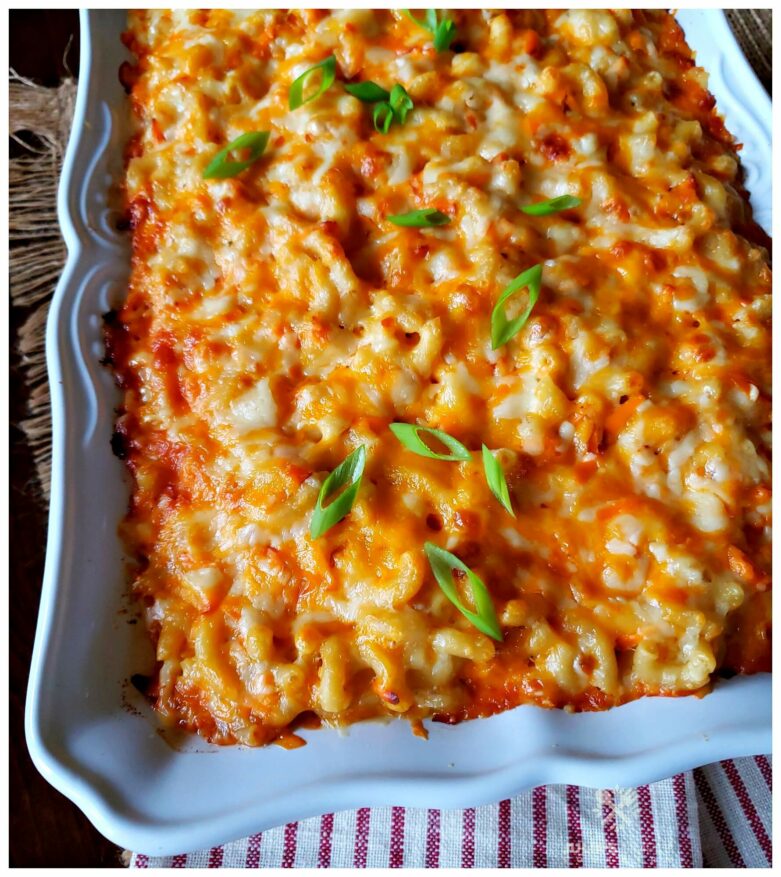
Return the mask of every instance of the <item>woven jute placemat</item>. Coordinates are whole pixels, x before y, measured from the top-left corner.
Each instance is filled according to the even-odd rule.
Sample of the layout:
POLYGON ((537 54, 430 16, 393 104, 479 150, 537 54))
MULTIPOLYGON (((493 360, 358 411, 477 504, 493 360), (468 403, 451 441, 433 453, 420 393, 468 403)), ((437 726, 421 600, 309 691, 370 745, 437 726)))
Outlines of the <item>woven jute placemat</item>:
POLYGON ((756 74, 768 92, 772 94, 772 10, 770 8, 751 10, 725 10, 728 20, 739 43, 756 74))
MULTIPOLYGON (((32 453, 38 478, 37 488, 43 502, 48 502, 51 455, 51 429, 44 349, 45 325, 49 302, 65 259, 65 248, 60 236, 56 213, 56 190, 73 115, 76 87, 75 79, 65 79, 57 89, 43 88, 12 73, 9 91, 10 134, 24 147, 25 153, 9 162, 10 289, 12 306, 26 310, 26 318, 18 334, 16 345, 21 357, 28 395, 27 416, 20 424, 32 453), (34 146, 30 146, 30 138, 18 139, 23 132, 33 135, 34 146)), ((772 39, 772 10, 727 10, 727 16, 739 42, 758 77, 770 92, 771 87, 772 39)))
POLYGON ((66 78, 58 88, 44 88, 11 72, 9 87, 10 135, 24 150, 9 161, 9 268, 11 305, 24 311, 25 318, 15 340, 26 384, 27 410, 25 419, 20 423, 35 464, 37 483, 28 486, 48 505, 51 456, 51 432, 50 401, 45 359, 45 328, 50 300, 65 261, 66 251, 60 232, 56 210, 57 188, 74 111, 76 92, 76 79, 66 78))

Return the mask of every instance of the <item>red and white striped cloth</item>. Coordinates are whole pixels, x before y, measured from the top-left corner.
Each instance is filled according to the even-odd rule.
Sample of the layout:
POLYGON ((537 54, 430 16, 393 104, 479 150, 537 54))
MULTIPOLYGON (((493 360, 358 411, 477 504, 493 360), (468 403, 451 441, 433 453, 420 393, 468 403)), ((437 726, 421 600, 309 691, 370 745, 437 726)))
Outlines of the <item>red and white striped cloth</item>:
POLYGON ((226 845, 170 857, 132 856, 131 868, 170 867, 427 867, 475 868, 490 867, 771 867, 771 761, 766 755, 725 761, 634 789, 597 790, 573 786, 543 786, 497 804, 461 810, 442 810, 389 807, 331 813, 272 829, 226 845))

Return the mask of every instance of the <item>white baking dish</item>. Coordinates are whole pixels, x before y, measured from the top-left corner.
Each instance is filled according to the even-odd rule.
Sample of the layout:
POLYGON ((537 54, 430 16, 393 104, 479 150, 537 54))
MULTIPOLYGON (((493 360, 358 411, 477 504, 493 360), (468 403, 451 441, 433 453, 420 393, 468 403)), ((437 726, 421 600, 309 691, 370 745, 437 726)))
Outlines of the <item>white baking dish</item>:
MULTIPOLYGON (((489 803, 541 783, 571 783, 592 786, 636 785, 714 760, 770 751, 770 677, 739 678, 720 684, 708 698, 648 699, 601 714, 568 714, 525 706, 503 715, 450 727, 432 724, 428 743, 412 735, 405 722, 363 724, 344 734, 326 730, 304 732, 310 743, 299 750, 218 748, 191 739, 174 748, 159 732, 154 716, 127 682, 129 675, 150 668, 151 649, 141 623, 134 625, 116 527, 125 510, 129 491, 122 465, 112 454, 109 444, 118 397, 109 373, 102 366, 101 314, 122 300, 128 269, 127 239, 115 231, 107 193, 121 166, 125 97, 116 75, 124 53, 118 38, 124 24, 124 11, 82 12, 82 57, 76 115, 59 194, 59 214, 70 257, 50 309, 47 344, 54 428, 54 459, 46 569, 27 703, 26 732, 32 758, 43 775, 81 808, 101 832, 120 845, 151 854, 167 854, 208 846, 302 817, 364 805, 402 805, 447 808, 489 803)), ((741 138, 758 220, 770 230, 770 104, 736 46, 721 12, 698 11, 681 15, 702 63, 713 72, 712 86, 731 129, 741 138)))

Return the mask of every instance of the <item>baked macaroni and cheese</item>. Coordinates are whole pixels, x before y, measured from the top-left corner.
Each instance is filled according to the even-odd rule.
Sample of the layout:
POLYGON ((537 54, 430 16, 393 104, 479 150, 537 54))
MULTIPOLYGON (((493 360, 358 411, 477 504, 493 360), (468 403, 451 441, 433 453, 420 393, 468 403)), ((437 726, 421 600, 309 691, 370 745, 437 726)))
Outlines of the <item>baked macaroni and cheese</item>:
POLYGON ((385 715, 453 722, 525 705, 602 710, 642 696, 704 693, 717 675, 770 669, 770 273, 766 239, 752 220, 736 150, 673 16, 664 11, 153 11, 131 13, 126 41, 136 60, 121 69, 135 118, 124 183, 134 251, 128 298, 107 323, 107 352, 125 396, 113 444, 133 475, 132 499, 122 531, 134 559, 134 591, 143 602, 158 661, 150 692, 162 716, 217 743, 261 744, 287 735, 308 716, 332 726, 385 715))

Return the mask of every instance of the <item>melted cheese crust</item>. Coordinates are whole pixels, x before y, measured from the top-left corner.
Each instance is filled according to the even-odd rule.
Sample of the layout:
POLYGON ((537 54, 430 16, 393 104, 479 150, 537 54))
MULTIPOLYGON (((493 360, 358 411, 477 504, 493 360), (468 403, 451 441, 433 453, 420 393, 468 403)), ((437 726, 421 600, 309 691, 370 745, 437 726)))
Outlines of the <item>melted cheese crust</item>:
POLYGON ((703 692, 718 671, 747 672, 770 668, 770 276, 765 240, 751 220, 734 145, 673 18, 664 11, 455 11, 457 52, 435 53, 430 35, 394 11, 217 11, 133 12, 126 39, 138 62, 122 70, 136 119, 124 183, 134 239, 129 298, 107 329, 109 355, 126 395, 114 442, 135 482, 123 533, 136 558, 135 581, 157 649, 156 704, 164 716, 219 743, 264 744, 309 711, 330 725, 386 714, 455 721, 524 704, 599 710, 645 695, 703 692), (428 539, 456 553, 487 583, 505 640, 497 644, 474 628, 438 589, 422 551, 428 539), (352 514, 316 541, 309 537, 310 516, 326 474, 361 443, 368 449, 366 471, 352 514), (543 292, 524 329, 503 348, 490 350, 490 313, 501 290, 522 270, 543 262, 543 292), (369 107, 344 91, 344 81, 402 82, 416 104, 406 123, 377 134, 369 107), (438 462, 409 453, 388 430, 396 419, 444 429, 474 451, 472 463, 438 462), (272 131, 266 155, 236 178, 205 180, 203 170, 219 149, 245 131, 272 131), (333 52, 338 80, 322 97, 290 113, 286 102, 292 79, 333 52), (486 486, 479 451, 484 441, 504 466, 517 519, 504 512, 486 486), (451 224, 435 229, 399 228, 384 217, 426 206, 449 214, 451 224), (567 193, 583 199, 578 209, 545 217, 526 216, 520 206, 567 193))

